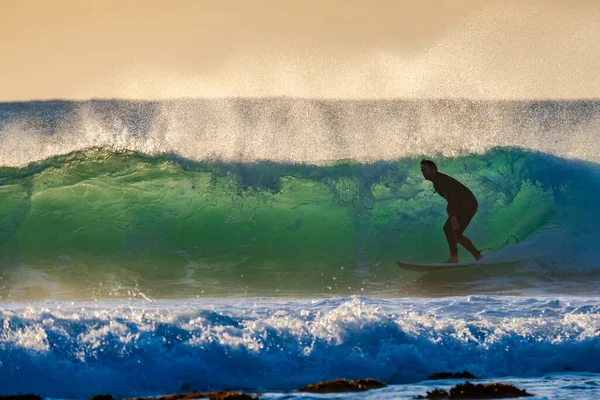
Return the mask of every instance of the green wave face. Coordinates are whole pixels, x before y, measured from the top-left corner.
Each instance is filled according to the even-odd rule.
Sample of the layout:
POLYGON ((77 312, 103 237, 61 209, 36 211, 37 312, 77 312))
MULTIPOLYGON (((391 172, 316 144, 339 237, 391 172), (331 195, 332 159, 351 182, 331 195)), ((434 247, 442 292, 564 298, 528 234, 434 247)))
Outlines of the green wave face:
MULTIPOLYGON (((367 164, 349 162, 326 166, 262 163, 195 163, 173 157, 149 157, 133 153, 118 153, 99 150, 52 158, 25 168, 0 168, 0 258, 2 278, 0 298, 43 298, 47 296, 88 298, 139 294, 162 297, 223 294, 354 293, 372 290, 398 292, 406 282, 393 261, 436 262, 446 258, 448 252, 442 228, 445 218, 445 201, 434 193, 432 185, 420 175, 419 157, 367 164)), ((587 229, 593 208, 585 202, 600 189, 597 165, 568 161, 547 155, 506 148, 494 150, 483 155, 437 160, 440 170, 459 179, 473 190, 479 201, 480 209, 466 233, 478 247, 501 249, 512 235, 525 241, 543 227, 573 232, 587 229), (559 215, 558 227, 547 223, 559 215)))

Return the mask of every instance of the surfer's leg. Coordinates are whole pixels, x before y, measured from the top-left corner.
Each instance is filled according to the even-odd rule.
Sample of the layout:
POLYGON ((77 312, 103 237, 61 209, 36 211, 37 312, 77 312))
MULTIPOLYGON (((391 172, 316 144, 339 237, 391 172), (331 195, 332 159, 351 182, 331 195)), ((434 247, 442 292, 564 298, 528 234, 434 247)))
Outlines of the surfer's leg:
POLYGON ((450 219, 449 217, 444 225, 443 229, 447 239, 451 256, 451 258, 453 257, 457 257, 458 252, 457 243, 457 235, 456 231, 452 228, 450 219))
POLYGON ((478 260, 482 258, 481 252, 474 246, 470 239, 463 235, 464 230, 466 229, 475 213, 476 209, 475 208, 475 212, 469 210, 469 212, 458 216, 457 218, 459 223, 459 229, 455 231, 456 237, 457 242, 459 243, 472 254, 474 258, 478 260))
POLYGON ((461 234, 458 238, 458 242, 473 255, 474 258, 478 260, 482 258, 481 252, 474 246, 470 239, 465 236, 461 234))

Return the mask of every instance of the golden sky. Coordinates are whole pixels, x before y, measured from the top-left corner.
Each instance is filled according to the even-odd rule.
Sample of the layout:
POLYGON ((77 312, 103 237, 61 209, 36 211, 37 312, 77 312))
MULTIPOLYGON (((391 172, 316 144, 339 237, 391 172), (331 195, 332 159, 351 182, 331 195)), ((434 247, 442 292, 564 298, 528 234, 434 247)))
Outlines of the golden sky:
POLYGON ((0 101, 44 99, 223 97, 234 96, 288 96, 334 98, 407 98, 454 97, 511 99, 528 98, 600 98, 600 2, 594 0, 175 0, 0 0, 0 101))

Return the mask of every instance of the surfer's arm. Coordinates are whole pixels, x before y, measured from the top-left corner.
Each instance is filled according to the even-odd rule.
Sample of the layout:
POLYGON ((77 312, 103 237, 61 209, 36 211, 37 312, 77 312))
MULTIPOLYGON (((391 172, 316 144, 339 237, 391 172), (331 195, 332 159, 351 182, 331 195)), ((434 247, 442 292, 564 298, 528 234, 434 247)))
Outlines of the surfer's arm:
POLYGON ((448 202, 447 211, 450 218, 452 229, 457 230, 460 226, 458 222, 457 217, 459 209, 460 200, 456 190, 449 189, 446 195, 446 198, 448 202))
POLYGON ((459 201, 460 203, 459 197, 456 192, 457 191, 450 191, 447 198, 448 200, 448 215, 455 218, 458 214, 459 208, 459 201))
POLYGON ((460 225, 458 222, 457 217, 453 215, 453 216, 449 217, 452 219, 450 221, 452 229, 456 230, 459 229, 460 225))
POLYGON ((458 215, 459 205, 459 197, 457 187, 456 189, 450 180, 446 179, 441 179, 436 182, 436 191, 443 197, 447 200, 447 211, 452 220, 456 220, 456 216, 458 215))
POLYGON ((448 195, 448 214, 450 218, 451 225, 454 230, 457 230, 460 226, 458 222, 457 218, 459 207, 459 198, 457 194, 450 192, 448 195))

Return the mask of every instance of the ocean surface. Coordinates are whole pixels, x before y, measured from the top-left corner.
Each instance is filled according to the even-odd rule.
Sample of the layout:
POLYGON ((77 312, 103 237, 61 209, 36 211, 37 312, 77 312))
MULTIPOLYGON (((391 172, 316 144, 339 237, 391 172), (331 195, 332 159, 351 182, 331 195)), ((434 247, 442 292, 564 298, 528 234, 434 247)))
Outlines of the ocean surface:
MULTIPOLYGON (((536 395, 536 399, 600 398, 600 246, 600 134, 600 101, 332 100, 272 98, 177 100, 153 102, 107 100, 0 103, 0 394, 34 393, 50 398, 79 399, 106 392, 118 397, 146 396, 196 390, 244 390, 271 399, 355 398, 408 399, 436 388, 446 389, 464 380, 426 381, 431 373, 469 371, 485 381, 509 382, 536 395), (437 161, 440 170, 468 185, 479 200, 479 210, 466 233, 495 265, 435 273, 416 273, 399 269, 394 261, 440 262, 449 256, 443 230, 446 203, 420 175, 419 162, 423 157, 437 161), (294 393, 299 387, 324 380, 368 378, 384 381, 389 387, 359 394, 311 395, 294 393)), ((470 258, 461 248, 460 259, 470 258)))

